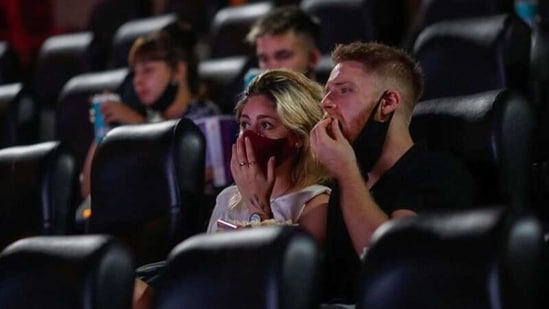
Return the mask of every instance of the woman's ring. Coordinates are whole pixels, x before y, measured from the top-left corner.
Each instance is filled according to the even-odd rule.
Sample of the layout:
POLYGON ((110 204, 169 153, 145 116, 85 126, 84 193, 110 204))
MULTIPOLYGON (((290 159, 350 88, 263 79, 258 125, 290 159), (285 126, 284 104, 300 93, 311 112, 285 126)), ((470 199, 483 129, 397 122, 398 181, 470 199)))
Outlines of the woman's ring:
POLYGON ((245 162, 241 162, 240 165, 241 166, 247 165, 246 164, 245 162))

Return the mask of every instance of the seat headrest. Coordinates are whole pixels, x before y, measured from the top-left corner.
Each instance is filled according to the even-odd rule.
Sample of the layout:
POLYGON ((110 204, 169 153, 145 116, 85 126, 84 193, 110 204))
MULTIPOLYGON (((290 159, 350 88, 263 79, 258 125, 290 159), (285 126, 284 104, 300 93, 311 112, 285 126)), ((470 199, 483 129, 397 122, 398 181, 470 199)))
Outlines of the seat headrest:
POLYGON ((413 54, 422 66, 425 74, 425 89, 423 98, 428 99, 440 97, 471 94, 501 88, 508 88, 526 91, 529 74, 531 32, 529 27, 519 18, 513 14, 505 14, 479 18, 473 18, 444 21, 433 24, 424 29, 420 34, 414 45, 413 54))
POLYGON ((540 221, 529 213, 510 211, 499 207, 456 212, 435 213, 391 221, 379 228, 374 235, 370 246, 363 261, 363 265, 358 308, 492 308, 496 307, 511 308, 538 308, 541 294, 543 262, 543 230, 540 221))
POLYGON ((202 308, 312 308, 317 300, 317 291, 319 254, 316 244, 310 235, 299 228, 278 226, 234 231, 224 233, 196 235, 179 244, 171 253, 166 266, 160 276, 156 293, 156 309, 166 308, 183 307, 190 309, 202 308), (244 296, 241 291, 247 291, 244 296))
POLYGON ((2 289, 0 296, 0 307, 13 309, 36 308, 68 309, 87 308, 105 309, 110 308, 131 308, 134 276, 133 262, 127 249, 119 242, 112 238, 102 235, 80 235, 78 236, 49 236, 33 237, 20 240, 7 247, 0 255, 0 285, 2 289))
POLYGON ((411 134, 415 141, 425 141, 431 148, 452 152, 462 159, 469 168, 478 186, 479 192, 484 197, 478 202, 505 202, 509 198, 512 203, 524 204, 527 199, 528 185, 528 174, 530 159, 530 146, 532 139, 533 121, 533 113, 532 108, 523 95, 518 92, 504 89, 479 93, 473 95, 435 99, 419 102, 415 108, 410 128, 411 134))
POLYGON ((109 131, 98 146, 93 159, 91 175, 91 209, 90 230, 99 233, 112 233, 131 243, 131 248, 142 248, 138 256, 143 254, 153 259, 145 261, 138 258, 139 265, 163 259, 174 245, 183 239, 195 233, 204 189, 205 151, 205 139, 199 127, 188 118, 156 123, 120 126, 109 131))
POLYGON ((78 189, 78 172, 74 159, 70 153, 66 152, 62 144, 57 141, 29 145, 9 147, 0 150, 0 198, 2 202, 0 214, 0 225, 2 229, 0 236, 0 249, 8 243, 22 237, 43 234, 62 234, 72 232, 74 227, 74 209, 77 199, 78 189))

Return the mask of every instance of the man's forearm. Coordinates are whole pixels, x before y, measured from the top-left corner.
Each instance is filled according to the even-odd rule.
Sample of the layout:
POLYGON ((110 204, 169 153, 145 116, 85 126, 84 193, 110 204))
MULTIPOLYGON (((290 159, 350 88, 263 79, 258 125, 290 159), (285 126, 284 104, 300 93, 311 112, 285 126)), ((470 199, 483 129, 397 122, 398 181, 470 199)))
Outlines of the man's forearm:
POLYGON ((372 235, 379 226, 388 220, 388 215, 381 210, 370 194, 365 182, 357 168, 357 170, 350 171, 338 180, 338 184, 340 189, 340 204, 347 229, 353 243, 354 248, 359 256, 362 252, 364 247, 367 246, 372 235))

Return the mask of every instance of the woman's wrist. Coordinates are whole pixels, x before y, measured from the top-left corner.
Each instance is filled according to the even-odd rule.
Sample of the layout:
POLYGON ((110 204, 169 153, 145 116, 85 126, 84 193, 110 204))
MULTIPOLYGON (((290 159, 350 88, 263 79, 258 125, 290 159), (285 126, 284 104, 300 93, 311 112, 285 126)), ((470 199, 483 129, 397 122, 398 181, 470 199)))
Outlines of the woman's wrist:
POLYGON ((259 217, 261 221, 270 219, 272 218, 272 214, 269 201, 261 200, 257 196, 250 198, 248 201, 248 208, 251 214, 250 218, 250 222, 253 215, 255 221, 257 221, 258 217, 259 217))

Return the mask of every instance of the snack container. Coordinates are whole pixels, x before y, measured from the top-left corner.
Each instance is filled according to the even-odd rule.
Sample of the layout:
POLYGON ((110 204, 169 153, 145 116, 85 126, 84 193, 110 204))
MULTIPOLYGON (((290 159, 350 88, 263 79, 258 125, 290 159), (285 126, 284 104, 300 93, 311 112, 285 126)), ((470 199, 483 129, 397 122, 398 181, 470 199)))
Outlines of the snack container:
POLYGON ((108 101, 119 102, 121 98, 117 94, 109 93, 105 93, 103 94, 97 94, 92 97, 91 104, 91 110, 93 119, 95 136, 95 140, 99 143, 104 136, 111 128, 109 124, 105 121, 103 115, 100 110, 102 104, 108 101))

